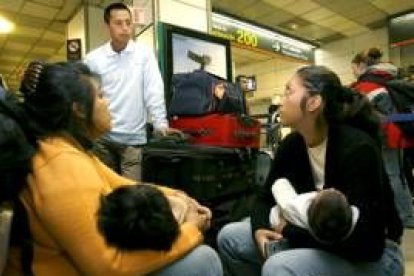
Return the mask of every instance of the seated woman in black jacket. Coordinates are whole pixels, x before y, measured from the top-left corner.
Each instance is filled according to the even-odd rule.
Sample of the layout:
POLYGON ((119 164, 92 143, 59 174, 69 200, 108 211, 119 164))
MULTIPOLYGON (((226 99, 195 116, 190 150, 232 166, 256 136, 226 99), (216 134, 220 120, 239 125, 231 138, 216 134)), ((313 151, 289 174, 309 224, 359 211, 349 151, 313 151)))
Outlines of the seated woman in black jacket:
POLYGON ((219 234, 218 245, 225 267, 230 275, 275 275, 279 276, 290 275, 402 275, 404 270, 401 252, 398 245, 402 235, 402 225, 396 211, 388 179, 384 170, 380 152, 379 125, 364 97, 342 86, 337 75, 325 67, 319 66, 308 66, 299 69, 287 84, 280 110, 280 119, 283 124, 291 127, 295 130, 282 141, 274 158, 270 174, 264 186, 257 194, 257 202, 253 206, 250 222, 247 220, 230 224, 224 227, 219 234), (360 210, 360 216, 354 230, 347 240, 332 244, 324 244, 315 239, 307 230, 288 223, 276 227, 279 231, 272 229, 269 224, 269 211, 274 203, 271 191, 271 187, 275 180, 281 178, 287 178, 299 194, 317 190, 334 188, 342 192, 347 198, 349 202, 360 210), (283 238, 287 238, 292 249, 276 253, 266 260, 263 259, 264 245, 269 241, 283 238))

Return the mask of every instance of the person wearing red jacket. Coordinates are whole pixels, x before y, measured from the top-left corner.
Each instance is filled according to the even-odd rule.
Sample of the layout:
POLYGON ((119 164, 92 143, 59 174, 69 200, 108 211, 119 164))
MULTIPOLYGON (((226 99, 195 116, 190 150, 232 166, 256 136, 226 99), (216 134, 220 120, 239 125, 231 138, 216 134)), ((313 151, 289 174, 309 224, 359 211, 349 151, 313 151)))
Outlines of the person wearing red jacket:
MULTIPOLYGON (((380 118, 385 118, 396 111, 385 86, 386 82, 395 79, 398 71, 397 67, 390 63, 381 62, 382 53, 380 49, 376 48, 371 48, 367 50, 359 53, 352 59, 352 69, 357 81, 351 85, 352 88, 365 95, 372 104, 380 118)), ((414 211, 411 199, 411 195, 407 185, 404 184, 404 178, 403 171, 401 167, 402 163, 401 148, 414 147, 414 141, 406 138, 395 124, 391 122, 382 123, 383 133, 383 148, 382 153, 387 173, 393 189, 397 209, 405 227, 414 228, 414 211)))

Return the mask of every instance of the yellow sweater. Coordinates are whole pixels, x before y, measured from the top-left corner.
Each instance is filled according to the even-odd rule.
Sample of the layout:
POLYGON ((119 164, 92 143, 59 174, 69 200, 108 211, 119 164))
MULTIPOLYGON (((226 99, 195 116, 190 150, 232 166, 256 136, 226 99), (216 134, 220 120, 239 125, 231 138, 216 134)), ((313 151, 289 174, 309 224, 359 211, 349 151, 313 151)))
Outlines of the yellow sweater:
MULTIPOLYGON (((115 276, 120 275, 140 275, 157 270, 176 260, 202 242, 202 234, 194 225, 186 223, 181 225, 181 234, 170 251, 153 251, 147 250, 128 252, 121 251, 106 245, 104 240, 97 230, 97 220, 96 215, 99 205, 99 196, 108 193, 118 186, 133 182, 116 174, 97 159, 81 150, 64 138, 55 137, 41 141, 39 150, 33 159, 33 173, 28 176, 28 186, 21 196, 28 213, 30 228, 34 242, 34 255, 32 267, 35 276, 56 275, 62 276, 83 275, 115 276)), ((17 271, 17 251, 11 253, 5 275, 20 275, 17 271)), ((174 194, 174 190, 162 187, 163 192, 167 194, 174 194)))

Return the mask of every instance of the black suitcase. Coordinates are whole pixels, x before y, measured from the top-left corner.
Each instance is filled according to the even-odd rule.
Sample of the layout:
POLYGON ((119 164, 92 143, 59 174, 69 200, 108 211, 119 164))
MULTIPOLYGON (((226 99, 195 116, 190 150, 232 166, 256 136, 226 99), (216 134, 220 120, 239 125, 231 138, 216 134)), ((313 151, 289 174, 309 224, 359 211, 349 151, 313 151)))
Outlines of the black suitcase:
POLYGON ((191 196, 203 203, 219 202, 246 192, 252 189, 255 179, 255 167, 256 165, 255 156, 251 151, 243 149, 234 149, 215 147, 183 144, 163 143, 150 143, 143 148, 143 159, 142 163, 143 181, 150 182, 171 187, 185 191, 191 196))
POLYGON ((176 139, 148 143, 143 149, 143 158, 142 163, 143 181, 150 182, 182 190, 212 210, 213 218, 211 229, 206 233, 205 240, 207 244, 216 247, 216 236, 221 227, 230 221, 237 221, 249 215, 254 193, 256 173, 256 161, 257 151, 244 149, 237 149, 195 145, 177 142, 176 139))
POLYGON ((238 220, 249 215, 250 209, 253 199, 253 191, 255 184, 256 155, 254 151, 213 147, 161 142, 163 143, 149 143, 143 149, 143 161, 142 165, 143 181, 183 190, 202 204, 211 208, 213 215, 212 227, 206 235, 206 242, 215 248, 216 234, 222 226, 229 222, 238 220))

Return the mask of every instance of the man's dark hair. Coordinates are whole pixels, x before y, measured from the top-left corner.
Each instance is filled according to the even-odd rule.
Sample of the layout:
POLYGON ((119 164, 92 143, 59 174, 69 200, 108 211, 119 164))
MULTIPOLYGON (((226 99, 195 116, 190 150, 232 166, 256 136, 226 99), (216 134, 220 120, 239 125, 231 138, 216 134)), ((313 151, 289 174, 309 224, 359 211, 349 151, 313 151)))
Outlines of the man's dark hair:
POLYGON ((107 24, 109 24, 111 13, 112 10, 127 10, 132 17, 130 9, 123 3, 121 2, 115 2, 117 3, 113 3, 107 6, 104 11, 104 22, 107 24))
POLYGON ((340 192, 336 190, 323 190, 312 202, 308 210, 308 219, 309 229, 313 236, 320 242, 328 244, 333 244, 344 241, 350 233, 353 221, 352 218, 352 210, 345 196, 340 192))
POLYGON ((179 226, 172 212, 170 204, 164 194, 156 188, 150 185, 142 184, 136 185, 129 185, 118 188, 109 194, 101 198, 101 205, 98 211, 98 229, 103 235, 108 245, 114 246, 123 250, 169 250, 179 234, 179 226))

